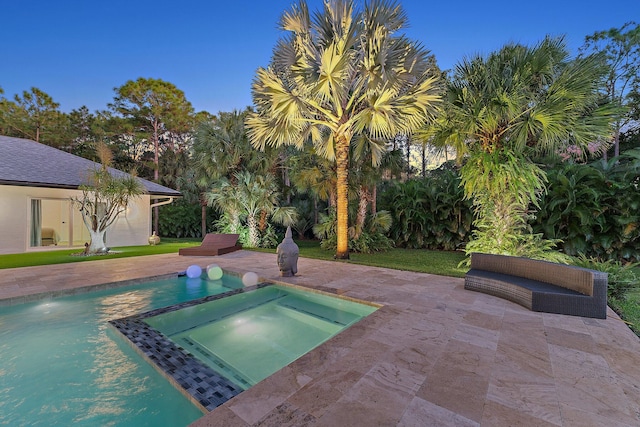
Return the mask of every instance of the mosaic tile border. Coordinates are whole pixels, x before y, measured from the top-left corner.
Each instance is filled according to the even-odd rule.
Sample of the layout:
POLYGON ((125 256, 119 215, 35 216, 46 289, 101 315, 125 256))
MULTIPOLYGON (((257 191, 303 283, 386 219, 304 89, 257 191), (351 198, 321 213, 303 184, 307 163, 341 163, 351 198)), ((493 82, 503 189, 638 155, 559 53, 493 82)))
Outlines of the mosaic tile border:
POLYGON ((252 291, 274 284, 266 282, 257 285, 233 290, 222 294, 212 295, 174 305, 119 319, 109 321, 110 325, 123 335, 133 347, 177 388, 204 412, 211 411, 244 390, 216 372, 182 348, 178 346, 161 333, 145 323, 143 319, 165 313, 238 294, 252 291))

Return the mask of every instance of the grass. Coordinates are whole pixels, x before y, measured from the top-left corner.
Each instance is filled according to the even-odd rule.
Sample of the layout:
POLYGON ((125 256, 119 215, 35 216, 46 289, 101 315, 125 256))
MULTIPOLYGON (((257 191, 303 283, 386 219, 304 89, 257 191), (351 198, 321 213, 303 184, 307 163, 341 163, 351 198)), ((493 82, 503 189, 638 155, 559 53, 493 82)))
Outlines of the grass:
MULTIPOLYGON (((467 269, 456 267, 464 257, 463 253, 438 251, 398 249, 393 249, 389 251, 370 254, 351 254, 350 261, 340 261, 395 269, 435 274, 456 277, 463 277, 467 269)), ((161 244, 154 246, 141 246, 119 247, 112 248, 116 253, 106 255, 87 257, 70 255, 79 253, 79 249, 24 253, 18 254, 0 255, 0 269, 77 262, 85 262, 97 260, 169 253, 176 253, 180 248, 199 245, 201 239, 175 239, 163 238, 161 244)), ((300 256, 314 259, 333 260, 333 252, 320 248, 317 241, 306 240, 297 242, 300 249, 300 256)), ((261 252, 275 253, 275 249, 255 249, 261 252)))
POLYGON ((612 301, 611 307, 619 313, 621 317, 638 336, 640 336, 640 286, 634 290, 629 292, 628 292, 625 299, 612 301))
MULTIPOLYGON (((463 278, 468 268, 457 268, 458 264, 465 258, 464 254, 459 252, 439 251, 395 248, 387 251, 368 254, 352 253, 349 260, 335 262, 343 262, 402 270, 426 273, 463 278)), ((299 240, 295 242, 299 247, 301 257, 334 261, 334 252, 320 248, 318 241, 308 240, 299 240)), ((275 249, 254 249, 261 252, 275 253, 275 249)))
POLYGON ((88 257, 82 256, 71 256, 83 252, 79 249, 72 249, 14 254, 0 255, 0 269, 22 267, 45 265, 60 264, 76 262, 88 262, 98 260, 170 253, 177 253, 180 248, 198 245, 201 239, 175 239, 163 238, 162 244, 154 246, 147 245, 143 246, 115 247, 110 249, 115 253, 105 255, 88 257))

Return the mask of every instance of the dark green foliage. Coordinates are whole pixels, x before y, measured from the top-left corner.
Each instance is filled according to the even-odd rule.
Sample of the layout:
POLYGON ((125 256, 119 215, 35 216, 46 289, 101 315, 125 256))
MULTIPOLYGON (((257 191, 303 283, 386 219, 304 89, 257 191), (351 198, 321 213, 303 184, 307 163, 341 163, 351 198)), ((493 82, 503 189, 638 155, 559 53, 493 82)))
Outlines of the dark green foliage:
POLYGON ((602 260, 615 260, 640 261, 640 192, 637 187, 640 168, 640 150, 632 150, 618 158, 606 162, 598 161, 588 165, 572 164, 561 164, 548 171, 548 192, 542 199, 537 217, 532 225, 535 232, 542 232, 547 238, 563 240, 558 247, 571 256, 582 254, 602 260))
MULTIPOLYGON (((161 237, 192 238, 201 237, 201 217, 202 207, 198 204, 190 204, 182 199, 175 201, 171 204, 160 206, 159 224, 161 237)), ((207 208, 207 232, 212 231, 212 225, 215 219, 215 214, 213 208, 207 208)))
POLYGON ((399 182, 393 182, 381 191, 379 207, 390 212, 394 221, 388 236, 395 241, 398 247, 455 250, 461 248, 468 240, 473 218, 472 206, 470 200, 465 200, 463 190, 460 185, 460 177, 456 171, 448 170, 439 170, 430 172, 425 178, 409 180, 403 183, 399 182))
MULTIPOLYGON (((355 237, 355 226, 350 226, 348 230, 349 236, 349 252, 370 254, 371 253, 383 251, 393 248, 393 241, 386 236, 390 228, 392 219, 388 212, 379 210, 376 214, 367 216, 363 229, 359 235, 355 237)), ((337 224, 335 210, 330 215, 320 214, 319 223, 313 226, 314 233, 321 241, 320 245, 323 249, 334 250, 337 248, 337 224)))

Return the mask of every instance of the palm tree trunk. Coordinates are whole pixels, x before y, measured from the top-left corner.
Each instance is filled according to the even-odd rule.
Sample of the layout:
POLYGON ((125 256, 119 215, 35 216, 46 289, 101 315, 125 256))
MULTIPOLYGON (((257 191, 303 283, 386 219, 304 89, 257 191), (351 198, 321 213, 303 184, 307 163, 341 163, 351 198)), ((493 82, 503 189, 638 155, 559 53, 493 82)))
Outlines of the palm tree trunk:
POLYGON ((202 237, 204 238, 207 232, 207 229, 206 222, 207 210, 206 212, 207 207, 206 203, 201 203, 201 229, 202 237))
POLYGON ((365 186, 361 186, 358 192, 359 194, 359 199, 358 210, 356 219, 354 240, 359 238, 364 228, 366 218, 367 210, 371 196, 369 189, 365 186))
POLYGON ((259 238, 258 223, 253 215, 249 215, 247 219, 247 225, 249 229, 249 234, 248 238, 249 242, 249 247, 255 248, 259 247, 259 238))
POLYGON ((337 212, 337 247, 335 259, 349 259, 348 244, 348 161, 349 141, 345 136, 341 136, 336 142, 336 163, 337 181, 336 185, 337 199, 337 204, 336 208, 337 212))
POLYGON ((375 183, 372 187, 371 196, 371 213, 376 215, 377 211, 377 186, 375 183))

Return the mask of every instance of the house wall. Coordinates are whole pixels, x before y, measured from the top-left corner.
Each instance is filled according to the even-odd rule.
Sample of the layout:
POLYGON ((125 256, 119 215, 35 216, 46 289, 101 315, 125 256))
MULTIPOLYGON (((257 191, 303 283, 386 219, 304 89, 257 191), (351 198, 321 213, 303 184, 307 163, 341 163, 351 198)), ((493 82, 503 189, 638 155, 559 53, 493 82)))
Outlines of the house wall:
MULTIPOLYGON (((31 219, 31 199, 67 199, 81 195, 80 191, 72 190, 0 185, 0 254, 19 253, 42 250, 61 249, 68 249, 70 246, 51 246, 34 248, 30 247, 30 231, 29 226, 31 219)), ((120 215, 107 231, 106 238, 106 243, 109 247, 141 245, 148 244, 148 238, 150 234, 150 195, 143 195, 131 203, 126 213, 120 215)), ((74 223, 74 230, 79 226, 74 223)))

